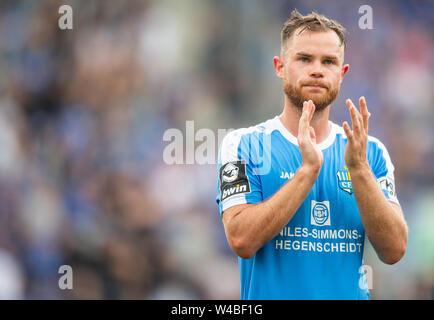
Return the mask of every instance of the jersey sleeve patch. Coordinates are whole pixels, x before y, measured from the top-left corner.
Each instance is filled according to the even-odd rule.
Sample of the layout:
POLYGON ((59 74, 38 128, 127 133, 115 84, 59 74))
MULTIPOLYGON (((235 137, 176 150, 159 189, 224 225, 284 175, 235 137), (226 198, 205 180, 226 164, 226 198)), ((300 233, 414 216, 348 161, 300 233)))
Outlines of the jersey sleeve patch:
POLYGON ((377 182, 382 190, 385 194, 389 201, 398 202, 396 194, 395 187, 394 179, 388 175, 377 179, 377 182))
POLYGON ((222 166, 221 167, 219 172, 221 201, 223 201, 229 197, 238 194, 247 193, 251 193, 250 183, 248 178, 246 174, 246 163, 242 160, 235 161, 229 162, 222 166))

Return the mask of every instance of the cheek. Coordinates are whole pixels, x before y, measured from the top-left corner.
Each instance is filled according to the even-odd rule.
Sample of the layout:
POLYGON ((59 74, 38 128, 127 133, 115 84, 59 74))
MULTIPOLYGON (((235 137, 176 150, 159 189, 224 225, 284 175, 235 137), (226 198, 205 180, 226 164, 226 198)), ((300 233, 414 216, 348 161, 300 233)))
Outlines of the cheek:
POLYGON ((300 70, 296 69, 298 68, 291 67, 287 67, 289 68, 285 69, 285 75, 284 73, 285 79, 285 80, 290 82, 293 83, 297 83, 300 78, 300 70))
POLYGON ((330 78, 333 83, 339 84, 341 80, 341 73, 339 68, 333 68, 333 70, 330 70, 330 78))
POLYGON ((328 84, 329 82, 330 87, 335 87, 339 86, 340 79, 340 75, 336 73, 337 72, 330 70, 328 70, 323 73, 324 77, 324 79, 328 84))
POLYGON ((334 84, 336 87, 340 87, 341 81, 341 79, 340 74, 337 74, 334 80, 334 84))

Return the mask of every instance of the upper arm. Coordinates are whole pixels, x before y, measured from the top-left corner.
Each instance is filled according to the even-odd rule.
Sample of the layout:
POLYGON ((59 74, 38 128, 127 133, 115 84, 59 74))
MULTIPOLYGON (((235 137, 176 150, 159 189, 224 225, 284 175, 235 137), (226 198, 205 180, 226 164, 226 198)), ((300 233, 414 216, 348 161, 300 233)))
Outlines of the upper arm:
POLYGON ((244 233, 240 230, 245 230, 246 226, 241 225, 246 223, 246 219, 245 219, 239 215, 245 212, 243 211, 249 207, 257 205, 258 204, 242 204, 233 206, 224 211, 222 218, 225 232, 228 242, 228 243, 231 248, 239 257, 247 259, 250 258, 255 251, 252 251, 251 246, 245 246, 245 243, 243 235, 244 233))
POLYGON ((392 206, 394 210, 402 216, 403 216, 403 212, 400 205, 395 202, 389 201, 390 205, 392 206))
POLYGON ((401 217, 405 224, 405 219, 404 214, 401 207, 398 203, 390 201, 389 202, 390 204, 396 213, 401 217))
POLYGON ((241 205, 236 205, 229 208, 223 212, 222 217, 222 221, 225 227, 226 230, 230 222, 233 221, 232 219, 237 216, 245 209, 248 207, 256 205, 257 204, 239 204, 241 205))
POLYGON ((371 161, 371 166, 374 174, 380 187, 388 201, 397 205, 397 207, 402 213, 399 203, 396 192, 395 184, 394 171, 394 166, 392 162, 388 152, 385 146, 377 139, 371 137, 370 141, 371 145, 370 155, 371 161))
POLYGON ((252 144, 250 140, 252 138, 249 134, 243 135, 243 130, 237 130, 230 133, 225 137, 219 150, 217 173, 218 175, 218 192, 216 200, 219 206, 221 214, 232 207, 244 204, 255 203, 262 201, 262 191, 260 177, 255 173, 254 164, 256 159, 253 159, 255 152, 252 152, 252 144))

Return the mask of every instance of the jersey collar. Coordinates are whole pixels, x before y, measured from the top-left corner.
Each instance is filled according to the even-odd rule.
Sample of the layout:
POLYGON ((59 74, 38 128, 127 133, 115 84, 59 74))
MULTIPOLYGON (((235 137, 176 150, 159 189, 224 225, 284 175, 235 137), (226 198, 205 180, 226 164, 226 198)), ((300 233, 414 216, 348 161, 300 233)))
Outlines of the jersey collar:
MULTIPOLYGON (((280 119, 277 115, 273 120, 274 120, 277 130, 291 143, 297 146, 298 146, 298 142, 296 137, 294 136, 285 128, 280 119)), ((329 120, 329 125, 331 126, 331 130, 327 138, 318 145, 319 149, 323 150, 327 148, 332 145, 335 140, 337 131, 337 125, 333 123, 333 122, 329 120)))

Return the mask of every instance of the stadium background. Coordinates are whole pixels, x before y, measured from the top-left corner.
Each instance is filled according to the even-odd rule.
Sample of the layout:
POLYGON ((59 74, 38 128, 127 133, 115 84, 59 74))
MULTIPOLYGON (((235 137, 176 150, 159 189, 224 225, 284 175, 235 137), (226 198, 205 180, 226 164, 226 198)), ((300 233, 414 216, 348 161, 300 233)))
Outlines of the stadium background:
POLYGON ((1 1, 0 5, 0 260, 0 299, 239 299, 239 282, 236 258, 227 245, 215 200, 217 182, 215 165, 168 165, 163 162, 163 132, 172 127, 185 132, 186 120, 194 120, 195 128, 226 129, 250 126, 280 113, 283 105, 281 83, 274 73, 272 57, 279 54, 280 27, 294 7, 304 14, 314 10, 339 20, 349 31, 345 60, 351 65, 337 100, 332 107, 331 118, 338 123, 349 119, 343 100, 365 95, 371 112, 370 133, 385 142, 396 168, 397 193, 409 224, 408 252, 398 264, 391 266, 382 264, 368 245, 364 261, 373 268, 373 299, 432 299, 434 294, 433 73, 433 1, 253 1, 249 0, 69 1, 1 1), (70 4, 73 9, 73 30, 60 30, 57 25, 60 4, 70 4), (365 3, 373 8, 374 30, 360 30, 358 8, 365 3), (60 290, 58 269, 63 263, 73 267, 73 290, 60 290))

